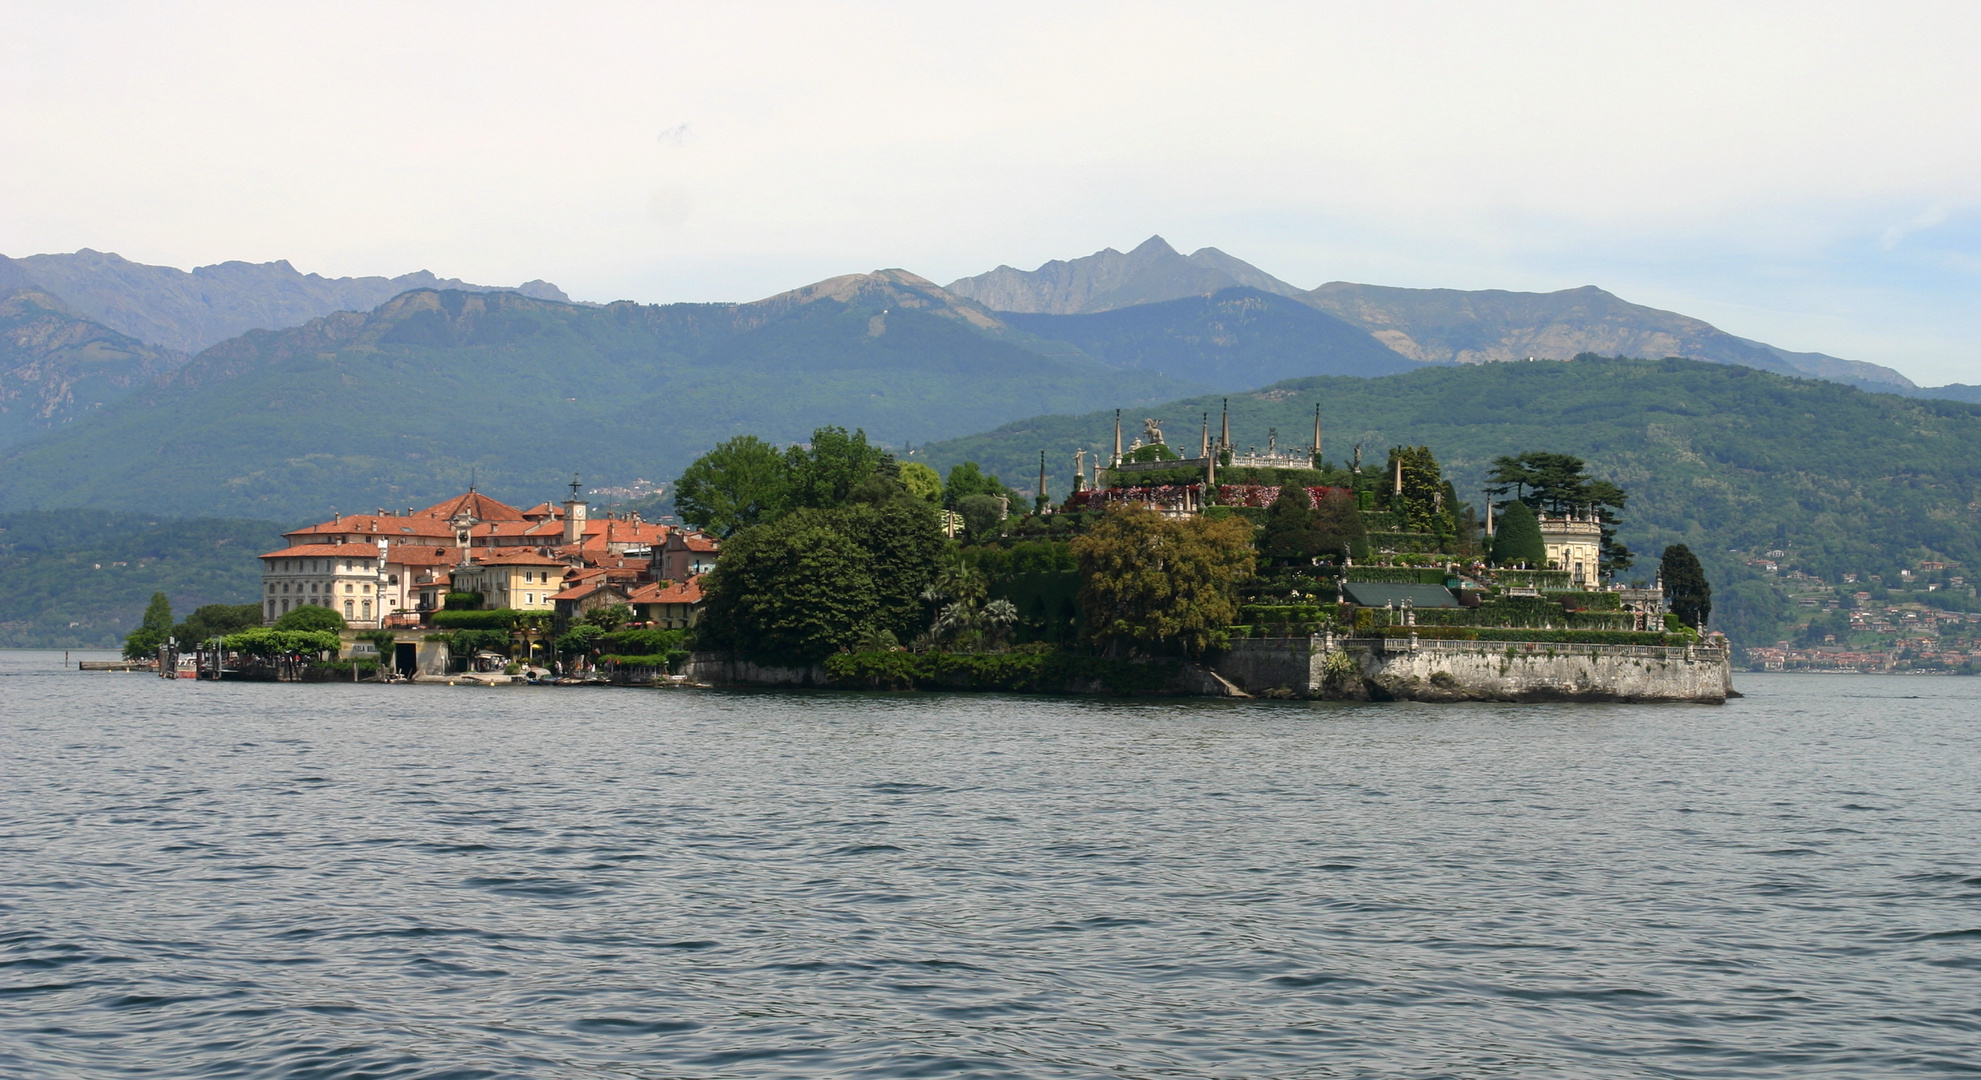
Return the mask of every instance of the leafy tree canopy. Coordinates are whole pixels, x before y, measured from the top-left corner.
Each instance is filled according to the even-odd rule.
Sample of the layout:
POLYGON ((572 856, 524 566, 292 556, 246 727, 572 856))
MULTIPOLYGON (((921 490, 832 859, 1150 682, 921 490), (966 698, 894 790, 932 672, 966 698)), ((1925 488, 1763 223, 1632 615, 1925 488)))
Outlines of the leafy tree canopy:
POLYGON ((748 656, 809 662, 885 632, 902 638, 912 635, 920 618, 920 596, 931 580, 943 542, 934 507, 904 493, 880 503, 857 503, 837 509, 806 508, 739 533, 725 547, 719 564, 705 582, 708 598, 699 636, 711 644, 748 656))
POLYGON ((973 494, 959 499, 955 505, 955 512, 962 517, 969 536, 973 541, 980 541, 996 536, 1006 513, 1006 503, 1002 499, 986 494, 973 494))
POLYGON ((210 604, 199 607, 183 621, 173 628, 172 636, 183 642, 198 642, 228 635, 247 628, 261 625, 263 618, 262 607, 258 604, 229 605, 225 604, 210 604))
POLYGON ((1174 520, 1143 508, 1132 507, 1109 511, 1089 532, 1071 543, 1081 569, 1080 599, 1092 636, 1116 649, 1124 645, 1148 647, 1178 646, 1193 656, 1223 643, 1224 629, 1235 621, 1238 611, 1237 586, 1252 575, 1256 561, 1249 522, 1236 518, 1218 520, 1203 516, 1174 520))
POLYGON ((1320 553, 1321 538, 1318 518, 1311 505, 1311 500, 1305 488, 1295 483, 1281 486, 1279 494, 1267 512, 1265 523, 1257 539, 1258 552, 1269 558, 1287 560, 1307 559, 1320 553))
POLYGON ((998 496, 1008 496, 1008 488, 996 475, 985 475, 974 461, 966 461, 952 468, 944 485, 943 500, 945 506, 955 511, 962 499, 977 495, 998 496))
POLYGON ((1557 516, 1592 509, 1602 511, 1601 564, 1604 571, 1617 572, 1635 564, 1628 548, 1617 539, 1617 529, 1622 523, 1616 512, 1624 509, 1629 496, 1613 482, 1589 477, 1583 459, 1571 455, 1540 451, 1527 451, 1518 455, 1496 457, 1488 477, 1488 493, 1495 495, 1513 494, 1518 501, 1537 511, 1546 511, 1557 516))
POLYGON ((906 462, 899 466, 900 479, 909 493, 933 504, 941 504, 943 495, 943 482, 939 473, 931 466, 918 462, 906 462))
POLYGON ((336 631, 345 629, 347 624, 344 618, 331 608, 313 605, 304 605, 279 617, 274 625, 274 629, 288 631, 336 631))
POLYGON ((844 427, 828 426, 814 430, 809 447, 793 447, 785 451, 792 506, 828 509, 842 506, 858 497, 869 502, 899 489, 898 469, 891 455, 869 443, 863 429, 849 435, 844 427), (874 491, 877 480, 882 491, 874 491))
POLYGON ((728 439, 694 461, 675 482, 675 506, 684 523, 726 539, 741 529, 775 517, 785 509, 790 495, 790 477, 785 454, 752 434, 728 439))
POLYGON ((1447 536, 1456 531, 1453 516, 1456 506, 1446 500, 1447 486, 1443 480, 1439 464, 1427 446, 1400 446, 1391 449, 1384 491, 1386 499, 1401 513, 1409 530, 1447 536), (1400 476, 1401 492, 1397 490, 1400 476))
POLYGON ((1328 492, 1314 512, 1315 548, 1312 554, 1330 554, 1364 561, 1370 556, 1367 534, 1353 495, 1346 491, 1337 489, 1328 492))

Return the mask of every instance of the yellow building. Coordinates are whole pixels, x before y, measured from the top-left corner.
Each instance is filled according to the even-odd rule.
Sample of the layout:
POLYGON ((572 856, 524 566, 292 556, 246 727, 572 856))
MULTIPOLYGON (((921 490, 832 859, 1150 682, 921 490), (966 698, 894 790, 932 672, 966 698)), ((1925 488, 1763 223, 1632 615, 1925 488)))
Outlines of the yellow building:
POLYGON ((1539 521, 1541 535, 1551 569, 1569 571, 1573 582, 1579 586, 1594 586, 1599 580, 1601 542, 1601 524, 1595 518, 1579 519, 1573 516, 1556 518, 1543 515, 1539 521))
POLYGON ((473 561, 453 568, 450 591, 480 593, 483 608, 549 612, 555 608, 552 599, 562 588, 565 574, 573 569, 570 562, 525 549, 485 549, 478 551, 473 561))

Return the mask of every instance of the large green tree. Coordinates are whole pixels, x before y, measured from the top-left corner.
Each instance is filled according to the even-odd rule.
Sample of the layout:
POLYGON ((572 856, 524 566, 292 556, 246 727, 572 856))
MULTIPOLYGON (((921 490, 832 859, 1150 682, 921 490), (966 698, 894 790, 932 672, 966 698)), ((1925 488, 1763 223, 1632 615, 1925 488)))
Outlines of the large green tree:
POLYGON ((1249 523, 1240 518, 1217 520, 1201 516, 1174 520, 1138 506, 1110 510, 1094 527, 1071 544, 1081 572, 1080 598, 1091 636, 1115 653, 1121 649, 1178 647, 1191 656, 1222 643, 1225 629, 1238 614, 1237 587, 1252 575, 1256 560, 1249 523))
POLYGON ((332 608, 312 604, 299 607, 279 617, 274 624, 274 629, 289 631, 337 631, 347 628, 346 620, 332 608))
POLYGON ((790 480, 790 494, 792 506, 827 509, 841 507, 858 496, 871 501, 901 488, 896 461, 881 448, 871 445, 862 429, 849 434, 844 427, 830 426, 814 430, 810 445, 786 450, 786 465, 790 480))
POLYGON ((870 555, 874 595, 873 626, 905 641, 912 637, 921 623, 921 595, 934 579, 945 544, 937 509, 928 502, 910 495, 901 495, 881 502, 848 506, 839 517, 839 527, 870 555))
POLYGON ((1368 559, 1369 551, 1366 529, 1352 492, 1332 487, 1314 509, 1314 526, 1316 537, 1316 554, 1329 554, 1363 560, 1368 559))
POLYGON ((169 598, 162 592, 155 592, 148 604, 140 624, 127 636, 124 647, 124 657, 131 659, 151 657, 170 635, 174 623, 169 598))
POLYGON ((1706 627, 1712 610, 1712 592, 1704 571, 1697 557, 1683 544, 1671 544, 1662 554, 1660 571, 1667 607, 1687 625, 1702 632, 1706 627))
POLYGON ((900 463, 898 469, 901 482, 910 494, 934 504, 942 503, 943 485, 941 475, 931 466, 918 462, 900 463))
POLYGON ((1259 552, 1268 558, 1283 561, 1296 561, 1308 559, 1320 553, 1322 538, 1308 492, 1299 484, 1289 483, 1281 486, 1278 496, 1268 510, 1265 522, 1256 540, 1259 552))
POLYGON ((1488 476, 1488 493, 1499 497, 1512 493, 1518 501, 1535 510, 1561 515, 1588 510, 1598 511, 1602 528, 1600 560, 1603 571, 1614 573, 1635 565, 1631 551, 1617 539, 1618 528, 1623 522, 1618 515, 1629 499, 1622 489, 1609 481, 1591 478, 1582 459, 1568 454, 1529 450, 1518 455, 1497 457, 1488 476))
POLYGON ((223 637, 247 628, 261 625, 263 616, 261 604, 228 605, 224 604, 210 604, 198 607, 184 620, 173 628, 172 636, 183 642, 203 642, 215 637, 223 637))
POLYGON ((1000 498, 985 494, 976 494, 963 497, 956 502, 954 510, 962 519, 967 533, 971 540, 979 542, 996 537, 1006 515, 1007 503, 1000 498))
POLYGON ((943 489, 943 502, 945 507, 955 510, 963 499, 979 495, 998 497, 1008 497, 1008 489, 996 475, 986 475, 975 461, 966 461, 951 468, 943 489))
POLYGON ((1492 540, 1492 557, 1495 564, 1504 567, 1519 565, 1544 570, 1547 566, 1546 550, 1535 511, 1524 502, 1516 501, 1508 504, 1495 524, 1495 530, 1492 540))
POLYGON ((726 544, 716 568, 704 579, 707 601, 701 625, 702 639, 747 657, 809 663, 853 643, 872 622, 877 607, 871 555, 841 528, 840 515, 832 511, 808 508, 739 532, 726 544))
POLYGON ((717 567, 705 581, 709 601, 700 627, 704 642, 747 656, 807 663, 884 633, 906 639, 920 628, 922 595, 932 582, 943 543, 935 508, 902 492, 892 498, 835 509, 805 508, 739 533, 726 544, 717 567))
POLYGON ((746 527, 775 518, 785 510, 790 498, 791 476, 785 453, 754 435, 742 435, 725 441, 695 460, 676 481, 675 506, 684 523, 726 539, 746 527))
POLYGON ((1427 446, 1400 446, 1391 449, 1384 491, 1390 506, 1402 519, 1405 529, 1448 537, 1455 531, 1453 512, 1455 507, 1445 498, 1448 486, 1442 478, 1441 467, 1427 446), (1401 480, 1401 493, 1396 492, 1399 475, 1401 480))

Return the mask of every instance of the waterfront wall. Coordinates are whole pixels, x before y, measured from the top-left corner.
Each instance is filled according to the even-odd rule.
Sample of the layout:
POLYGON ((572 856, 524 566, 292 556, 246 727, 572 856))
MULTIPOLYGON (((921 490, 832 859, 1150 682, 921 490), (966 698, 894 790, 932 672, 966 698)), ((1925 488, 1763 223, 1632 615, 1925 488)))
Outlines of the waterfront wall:
POLYGON ((713 686, 750 686, 796 688, 823 688, 830 684, 823 666, 789 667, 758 664, 748 660, 735 659, 724 653, 698 652, 692 654, 682 668, 688 682, 713 686))
POLYGON ((1228 680, 1252 695, 1344 699, 1445 701, 1661 701, 1724 702, 1732 692, 1730 660, 1726 651, 1705 647, 1667 647, 1390 639, 1345 639, 1318 635, 1275 639, 1239 639, 1210 665, 1228 680))

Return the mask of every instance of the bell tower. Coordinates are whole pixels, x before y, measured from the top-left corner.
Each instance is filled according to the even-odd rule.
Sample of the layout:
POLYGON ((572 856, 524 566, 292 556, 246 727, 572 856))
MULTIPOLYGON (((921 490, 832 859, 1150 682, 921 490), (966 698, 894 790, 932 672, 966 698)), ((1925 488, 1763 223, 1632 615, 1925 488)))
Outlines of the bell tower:
POLYGON ((567 546, 579 543, 583 539, 588 518, 588 502, 580 497, 581 482, 575 473, 569 485, 571 495, 563 502, 563 543, 567 546))

